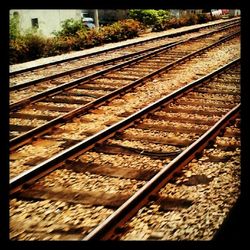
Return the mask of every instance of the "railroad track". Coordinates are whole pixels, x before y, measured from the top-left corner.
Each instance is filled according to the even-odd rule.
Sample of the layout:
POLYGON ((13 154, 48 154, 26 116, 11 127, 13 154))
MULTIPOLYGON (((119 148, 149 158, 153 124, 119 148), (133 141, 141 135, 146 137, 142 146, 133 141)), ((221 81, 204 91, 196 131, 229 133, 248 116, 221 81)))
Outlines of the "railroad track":
POLYGON ((132 114, 146 106, 192 81, 198 79, 221 66, 240 56, 239 45, 239 38, 237 37, 232 40, 225 42, 221 46, 212 48, 205 53, 194 57, 190 60, 182 63, 179 67, 167 70, 163 70, 160 74, 149 78, 140 86, 131 91, 118 96, 112 100, 98 107, 89 110, 88 114, 83 114, 79 111, 79 115, 74 114, 73 118, 64 119, 58 124, 49 128, 46 132, 36 136, 29 142, 20 147, 10 149, 10 178, 13 178, 25 171, 30 169, 54 156, 62 151, 74 146, 81 141, 87 138, 132 114))
MULTIPOLYGON (((38 165, 34 168, 12 179, 10 183, 10 236, 12 240, 63 240, 72 239, 76 240, 109 239, 118 232, 123 232, 122 225, 136 213, 139 209, 150 201, 167 182, 189 162, 208 145, 211 146, 211 142, 229 122, 233 118, 238 115, 240 107, 240 58, 221 68, 179 89, 117 123, 90 137, 58 155, 38 165)), ((226 136, 238 136, 239 130, 231 128, 226 130, 226 136)), ((162 196, 154 205, 168 206, 169 201, 162 196)), ((221 140, 215 142, 219 145, 228 146, 237 140, 233 139, 228 143, 221 140)), ((217 156, 217 160, 229 160, 217 156)), ((234 144, 239 148, 239 143, 234 144)))
POLYGON ((155 178, 146 185, 143 191, 139 191, 125 204, 82 240, 148 240, 152 241, 167 240, 211 240, 216 239, 225 226, 226 222, 231 219, 230 215, 237 203, 240 197, 240 177, 241 173, 240 166, 240 118, 238 113, 229 121, 227 126, 223 128, 221 132, 215 131, 218 135, 211 144, 211 138, 209 143, 204 150, 198 151, 195 157, 190 156, 190 152, 186 157, 184 154, 181 160, 168 165, 169 169, 170 167, 184 167, 171 178, 170 170, 155 178), (185 163, 181 162, 186 159, 185 163))
MULTIPOLYGON (((215 29, 212 29, 212 31, 203 30, 202 32, 197 32, 176 37, 172 38, 158 39, 152 42, 147 41, 145 45, 136 46, 136 48, 129 46, 125 51, 124 47, 122 50, 123 52, 121 56, 118 52, 109 53, 107 52, 107 56, 112 58, 106 59, 101 57, 97 62, 90 61, 85 58, 83 61, 77 60, 78 67, 74 66, 74 65, 70 60, 66 65, 62 65, 62 68, 60 72, 60 65, 53 66, 54 72, 52 75, 49 70, 45 69, 42 70, 43 77, 37 78, 39 76, 39 72, 31 72, 32 78, 37 77, 33 80, 25 81, 16 85, 10 87, 10 102, 11 104, 21 100, 32 96, 51 88, 55 87, 73 80, 76 80, 80 78, 105 69, 131 59, 140 56, 145 55, 156 50, 180 41, 211 32, 217 31, 223 29, 232 27, 241 23, 238 21, 234 21, 233 23, 227 24, 215 29)), ((29 79, 29 75, 27 76, 19 76, 18 79, 22 78, 29 79)), ((13 77, 14 76, 10 76, 10 82, 12 85, 13 77)), ((27 72, 24 74, 30 74, 27 72)), ((18 81, 15 76, 16 81, 18 81)))
MULTIPOLYGON (((66 117, 71 117, 77 113, 86 111, 91 108, 102 103, 135 87, 149 77, 157 74, 164 69, 169 68, 208 49, 225 41, 230 37, 225 30, 217 32, 210 37, 209 34, 203 35, 166 46, 150 53, 111 67, 111 68, 103 70, 67 83, 32 96, 27 99, 23 99, 14 103, 10 104, 10 140, 11 146, 15 145, 19 145, 28 139, 46 129, 53 124, 54 125, 66 117), (204 41, 204 36, 207 38, 204 41)), ((238 35, 236 31, 232 36, 238 35)))
POLYGON ((176 36, 179 36, 185 39, 190 36, 189 33, 200 32, 222 27, 233 25, 240 23, 240 19, 229 20, 229 21, 217 24, 207 25, 204 27, 196 28, 191 30, 179 32, 176 34, 166 35, 159 37, 146 40, 127 45, 123 45, 115 48, 107 49, 103 51, 99 52, 95 52, 88 55, 83 55, 68 59, 64 59, 59 61, 52 62, 41 65, 31 67, 17 70, 12 70, 10 73, 10 90, 19 89, 32 84, 37 83, 43 80, 46 80, 46 76, 51 77, 47 79, 52 79, 52 76, 57 76, 65 74, 73 73, 80 68, 84 69, 88 69, 96 65, 101 64, 105 61, 110 60, 114 62, 116 57, 120 57, 124 60, 131 56, 135 53, 142 52, 142 50, 153 49, 158 47, 162 43, 169 43, 172 41, 176 41, 176 36))

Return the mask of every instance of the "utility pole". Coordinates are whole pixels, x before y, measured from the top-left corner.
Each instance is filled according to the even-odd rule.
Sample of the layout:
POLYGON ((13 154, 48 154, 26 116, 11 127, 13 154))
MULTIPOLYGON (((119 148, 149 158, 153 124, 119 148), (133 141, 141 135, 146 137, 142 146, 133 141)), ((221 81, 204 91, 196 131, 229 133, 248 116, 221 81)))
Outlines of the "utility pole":
POLYGON ((94 20, 97 31, 99 28, 99 20, 98 13, 98 9, 94 9, 94 20))

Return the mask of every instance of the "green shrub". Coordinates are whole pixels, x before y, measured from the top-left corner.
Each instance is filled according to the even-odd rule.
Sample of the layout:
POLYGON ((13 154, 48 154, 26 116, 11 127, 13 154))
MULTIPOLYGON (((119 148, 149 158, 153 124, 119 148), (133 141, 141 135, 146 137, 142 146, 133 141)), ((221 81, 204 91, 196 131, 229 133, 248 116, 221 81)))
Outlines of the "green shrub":
POLYGON ((10 17, 10 21, 9 26, 10 26, 9 31, 9 39, 11 40, 16 39, 20 37, 19 21, 19 16, 15 15, 13 15, 10 17))
POLYGON ((144 24, 145 26, 150 27, 155 31, 160 31, 165 29, 167 24, 167 22, 170 18, 171 16, 169 11, 165 10, 143 9, 145 10, 138 9, 134 9, 129 11, 129 17, 133 19, 137 20, 144 24))
POLYGON ((40 35, 36 33, 33 33, 33 31, 31 31, 27 33, 22 37, 22 40, 26 47, 28 48, 26 56, 30 59, 29 60, 37 59, 38 58, 43 57, 46 43, 46 39, 40 35))
POLYGON ((50 38, 45 38, 39 34, 34 30, 26 31, 25 35, 21 35, 18 26, 19 22, 17 18, 10 18, 10 41, 9 46, 10 64, 18 63, 36 59, 41 57, 52 56, 69 52, 73 50, 79 50, 99 45, 110 42, 115 42, 120 41, 138 36, 145 28, 150 26, 153 30, 158 31, 170 28, 177 28, 181 26, 205 22, 210 20, 209 15, 203 14, 192 14, 184 15, 180 18, 171 17, 168 11, 162 10, 131 10, 129 15, 137 20, 131 19, 122 20, 106 26, 100 27, 99 30, 95 29, 88 29, 84 27, 81 21, 74 21, 73 19, 69 19, 63 22, 61 30, 53 33, 57 36, 50 38))
POLYGON ((61 31, 54 32, 55 37, 51 38, 45 38, 41 35, 37 33, 37 30, 26 31, 25 35, 20 35, 20 32, 15 32, 13 27, 13 35, 10 36, 10 44, 9 42, 10 50, 10 64, 19 63, 43 57, 54 56, 60 54, 69 52, 73 50, 79 50, 103 44, 109 42, 116 42, 137 36, 143 30, 144 26, 138 21, 130 19, 119 21, 108 26, 100 27, 100 29, 87 29, 82 25, 80 21, 76 21, 69 19, 63 22, 61 31))
POLYGON ((86 30, 86 28, 83 24, 82 20, 75 20, 71 18, 72 19, 68 19, 62 22, 61 27, 62 25, 62 29, 61 30, 57 32, 53 32, 54 35, 59 37, 62 36, 66 37, 69 36, 74 36, 78 34, 76 33, 82 30, 86 30))
POLYGON ((121 40, 122 34, 122 30, 121 25, 118 24, 118 22, 116 22, 112 24, 107 26, 102 27, 98 32, 102 34, 103 40, 105 42, 117 42, 121 40))
POLYGON ((153 26, 157 21, 158 17, 157 10, 151 10, 153 9, 146 10, 134 9, 129 11, 129 17, 130 17, 141 22, 142 23, 147 26, 153 26))

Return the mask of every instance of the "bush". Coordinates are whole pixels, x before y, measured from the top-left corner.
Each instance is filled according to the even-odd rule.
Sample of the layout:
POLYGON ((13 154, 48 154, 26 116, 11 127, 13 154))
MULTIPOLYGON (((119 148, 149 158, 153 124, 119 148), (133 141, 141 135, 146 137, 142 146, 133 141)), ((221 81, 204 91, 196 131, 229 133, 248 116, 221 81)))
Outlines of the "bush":
POLYGON ((26 61, 27 60, 27 56, 28 48, 26 44, 20 39, 11 39, 9 45, 9 63, 12 64, 13 64, 26 61))
POLYGON ((138 36, 145 28, 149 26, 156 31, 164 30, 170 28, 177 28, 181 26, 195 24, 205 22, 211 20, 211 17, 205 13, 196 15, 194 14, 188 14, 184 15, 180 18, 171 17, 168 11, 162 10, 131 10, 129 15, 137 20, 127 19, 116 22, 111 25, 100 27, 99 30, 95 29, 88 29, 84 27, 81 21, 74 21, 73 19, 69 19, 63 22, 61 30, 53 33, 57 36, 50 38, 45 38, 37 33, 36 30, 26 31, 26 35, 20 35, 20 32, 18 28, 18 19, 13 17, 10 20, 10 39, 9 48, 10 64, 20 63, 46 56, 53 56, 71 51, 84 49, 110 42, 115 42, 120 41, 138 36))
POLYGON ((125 19, 127 20, 122 20, 112 24, 112 25, 102 27, 99 31, 102 35, 105 42, 115 42, 131 38, 138 36, 139 34, 144 28, 140 22, 135 20, 129 19, 125 19))
POLYGON ((9 52, 10 62, 11 64, 24 62, 29 60, 33 60, 44 56, 44 52, 46 45, 46 40, 42 37, 40 35, 29 33, 26 34, 26 35, 18 37, 17 39, 11 39, 9 45, 9 52))
POLYGON ((170 18, 170 12, 165 10, 157 10, 149 9, 141 10, 139 9, 129 10, 129 17, 130 17, 141 22, 142 23, 146 26, 152 28, 152 30, 157 31, 164 30, 166 27, 167 22, 170 18))
POLYGON ((100 45, 104 42, 103 35, 101 32, 95 29, 90 29, 86 34, 85 40, 82 41, 84 48, 89 48, 95 46, 100 45))
POLYGON ((12 15, 10 18, 10 24, 9 35, 9 39, 16 39, 20 37, 19 21, 19 16, 15 15, 12 15))
POLYGON ((196 14, 190 13, 191 14, 186 14, 182 15, 179 19, 179 22, 180 26, 193 25, 197 24, 198 22, 198 16, 196 14))
POLYGON ((45 38, 37 33, 37 30, 26 31, 26 34, 20 35, 18 28, 18 21, 13 19, 12 23, 12 29, 9 46, 10 46, 10 64, 19 63, 35 59, 46 56, 52 56, 72 51, 73 50, 79 50, 103 44, 109 42, 116 42, 137 36, 144 28, 140 22, 135 20, 130 19, 119 21, 108 26, 100 27, 100 29, 88 29, 84 27, 81 21, 76 21, 72 19, 65 20, 62 24, 62 28, 59 32, 54 32, 55 37, 51 38, 45 38))
POLYGON ((122 34, 122 29, 120 25, 117 22, 107 26, 102 27, 99 31, 100 34, 102 34, 103 40, 105 42, 116 42, 121 40, 122 34))
POLYGON ((120 25, 122 34, 124 39, 132 38, 138 36, 140 32, 144 30, 144 28, 142 24, 138 21, 131 19, 127 19, 119 21, 118 20, 117 24, 120 25))
POLYGON ((75 20, 71 18, 72 19, 68 19, 62 22, 62 28, 61 30, 57 32, 53 32, 54 35, 58 37, 62 37, 61 36, 65 37, 70 36, 74 36, 78 34, 76 33, 82 30, 86 30, 86 28, 81 20, 75 20))
POLYGON ((74 37, 55 37, 57 38, 53 38, 47 39, 47 41, 46 45, 44 49, 44 56, 52 56, 57 55, 68 52, 72 50, 72 47, 75 41, 74 37))
POLYGON ((178 18, 174 17, 172 18, 167 22, 166 27, 167 28, 176 28, 180 27, 180 23, 178 18))
POLYGON ((40 35, 35 33, 34 34, 32 30, 31 32, 26 33, 22 38, 23 43, 24 43, 28 50, 26 55, 29 60, 31 60, 39 58, 43 56, 44 55, 44 51, 46 44, 46 39, 40 35))
POLYGON ((198 19, 198 23, 204 23, 208 22, 212 20, 211 15, 207 13, 198 13, 197 15, 198 19))

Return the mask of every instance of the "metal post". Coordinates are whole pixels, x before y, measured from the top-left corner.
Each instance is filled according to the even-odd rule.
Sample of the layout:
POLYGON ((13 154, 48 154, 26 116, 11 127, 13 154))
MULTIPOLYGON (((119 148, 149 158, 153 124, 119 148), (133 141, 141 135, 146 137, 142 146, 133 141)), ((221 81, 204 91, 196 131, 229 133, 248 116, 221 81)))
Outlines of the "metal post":
POLYGON ((94 20, 96 28, 99 29, 99 20, 98 13, 98 9, 95 9, 94 12, 94 20))

